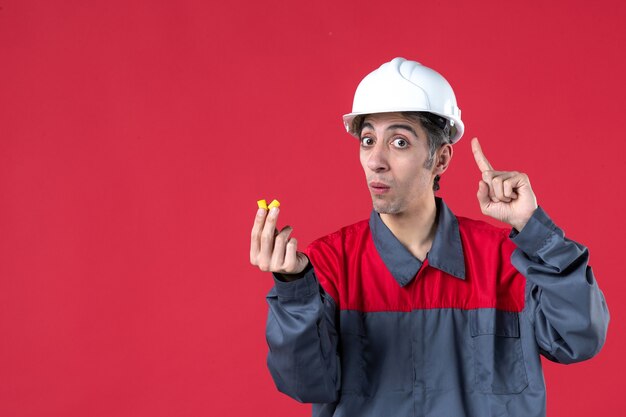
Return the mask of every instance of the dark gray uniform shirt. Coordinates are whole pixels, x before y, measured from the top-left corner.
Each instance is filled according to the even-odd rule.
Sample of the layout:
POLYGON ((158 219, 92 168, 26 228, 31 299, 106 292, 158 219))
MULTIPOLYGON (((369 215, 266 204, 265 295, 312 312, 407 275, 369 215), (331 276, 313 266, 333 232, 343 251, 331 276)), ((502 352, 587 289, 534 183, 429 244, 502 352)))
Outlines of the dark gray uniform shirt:
POLYGON ((305 270, 301 279, 289 283, 277 280, 267 298, 270 309, 267 323, 268 365, 278 389, 301 402, 312 402, 314 417, 478 417, 501 416, 537 417, 545 415, 545 388, 539 354, 559 363, 572 363, 593 357, 604 343, 609 319, 607 306, 588 263, 588 249, 568 238, 539 207, 521 233, 500 229, 483 222, 455 216, 438 197, 437 229, 431 250, 423 263, 414 257, 387 228, 375 211, 369 219, 346 227, 311 244, 307 251, 312 266, 305 270))

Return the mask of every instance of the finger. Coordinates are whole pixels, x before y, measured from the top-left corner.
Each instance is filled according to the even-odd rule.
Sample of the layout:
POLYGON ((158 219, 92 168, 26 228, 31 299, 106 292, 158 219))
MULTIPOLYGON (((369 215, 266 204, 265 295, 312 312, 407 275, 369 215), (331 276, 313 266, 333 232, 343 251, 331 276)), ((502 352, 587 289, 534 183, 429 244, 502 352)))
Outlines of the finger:
POLYGON ((472 151, 476 162, 479 169, 483 172, 490 170, 493 170, 493 168, 482 151, 481 147, 479 143, 478 138, 474 137, 471 142, 472 151))
POLYGON ((506 179, 503 183, 503 188, 504 196, 505 196, 512 199, 517 199, 518 195, 515 190, 516 188, 517 183, 516 179, 514 177, 506 179))
POLYGON ((493 178, 497 175, 502 174, 498 171, 488 170, 482 172, 482 179, 488 187, 488 194, 492 202, 498 202, 499 200, 497 199, 493 185, 493 178))
POLYGON ((257 265, 257 258, 260 250, 261 242, 261 234, 265 221, 267 210, 259 208, 256 214, 251 234, 250 256, 250 260, 253 265, 257 265))
POLYGON ((520 190, 524 187, 530 187, 530 183, 528 177, 525 173, 515 172, 515 174, 506 180, 504 186, 511 189, 511 193, 517 198, 520 193, 520 190))
POLYGON ((300 264, 298 259, 297 246, 297 242, 296 238, 291 238, 288 242, 286 247, 285 256, 283 267, 286 273, 297 273, 302 272, 299 270, 300 264))
POLYGON ((483 211, 488 207, 492 200, 489 196, 489 188, 488 186, 485 182, 481 180, 478 185, 477 197, 480 206, 483 211))
POLYGON ((496 175, 492 178, 491 184, 494 191, 495 196, 498 201, 507 202, 507 203, 511 201, 511 198, 505 195, 504 183, 511 178, 517 174, 514 172, 503 172, 496 175))
POLYGON ((273 271, 278 272, 282 270, 285 258, 285 254, 286 246, 293 229, 291 226, 285 226, 275 238, 274 242, 274 246, 271 258, 270 265, 270 270, 273 271))
POLYGON ((261 235, 261 239, 260 250, 258 256, 258 266, 263 271, 269 271, 274 242, 276 225, 279 212, 279 208, 273 208, 269 210, 261 235))

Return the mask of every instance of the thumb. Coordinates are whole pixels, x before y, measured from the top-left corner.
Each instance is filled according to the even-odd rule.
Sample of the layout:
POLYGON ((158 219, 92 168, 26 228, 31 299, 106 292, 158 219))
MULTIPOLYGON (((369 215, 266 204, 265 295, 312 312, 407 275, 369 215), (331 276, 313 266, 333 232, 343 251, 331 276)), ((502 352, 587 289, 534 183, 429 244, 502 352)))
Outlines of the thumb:
POLYGON ((487 207, 491 201, 490 197, 489 196, 489 188, 487 184, 483 181, 481 180, 478 184, 477 198, 482 209, 483 208, 487 207))

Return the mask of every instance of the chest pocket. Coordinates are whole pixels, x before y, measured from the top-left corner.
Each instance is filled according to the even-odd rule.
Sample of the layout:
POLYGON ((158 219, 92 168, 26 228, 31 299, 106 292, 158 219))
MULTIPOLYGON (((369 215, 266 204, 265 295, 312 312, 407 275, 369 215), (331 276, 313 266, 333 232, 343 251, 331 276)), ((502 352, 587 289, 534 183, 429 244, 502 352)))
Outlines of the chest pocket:
POLYGON ((481 392, 497 394, 516 394, 524 390, 528 383, 520 337, 519 314, 511 312, 499 311, 495 309, 477 309, 470 311, 470 332, 472 340, 475 375, 477 389, 481 392))

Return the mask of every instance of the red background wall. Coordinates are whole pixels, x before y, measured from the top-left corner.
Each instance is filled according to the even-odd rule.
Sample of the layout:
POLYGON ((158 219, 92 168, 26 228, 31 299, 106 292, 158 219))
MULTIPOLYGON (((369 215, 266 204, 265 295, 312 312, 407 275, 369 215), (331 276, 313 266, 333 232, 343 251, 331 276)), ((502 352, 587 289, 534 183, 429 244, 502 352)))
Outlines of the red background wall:
POLYGON ((341 226, 367 217, 371 206, 359 164, 357 143, 343 131, 340 116, 350 110, 353 92, 361 77, 396 55, 415 59, 444 73, 455 89, 467 129, 443 182, 441 194, 456 213, 482 219, 475 196, 479 174, 470 154, 469 138, 476 135, 495 168, 527 171, 541 204, 568 235, 590 246, 592 264, 613 314, 607 343, 600 355, 590 362, 569 366, 546 364, 549 416, 620 416, 626 405, 620 378, 625 372, 625 305, 618 300, 626 289, 623 273, 624 151, 625 3, 620 1, 420 2, 315 1, 212 2, 198 1, 0 1, 0 416, 308 416, 311 409, 277 393, 265 367, 265 297, 272 280, 248 264, 249 234, 258 198, 282 200, 282 224, 291 223, 302 245, 341 226))

